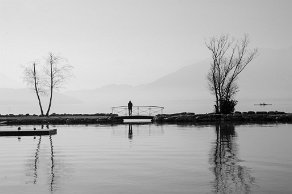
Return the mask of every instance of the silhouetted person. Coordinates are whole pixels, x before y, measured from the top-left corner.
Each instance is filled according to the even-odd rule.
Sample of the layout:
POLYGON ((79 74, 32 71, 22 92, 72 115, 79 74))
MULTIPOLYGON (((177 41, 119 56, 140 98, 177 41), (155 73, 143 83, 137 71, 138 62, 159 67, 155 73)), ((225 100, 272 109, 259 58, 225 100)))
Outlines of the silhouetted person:
POLYGON ((129 116, 133 115, 132 114, 132 109, 133 105, 131 101, 129 101, 128 104, 128 108, 129 116))

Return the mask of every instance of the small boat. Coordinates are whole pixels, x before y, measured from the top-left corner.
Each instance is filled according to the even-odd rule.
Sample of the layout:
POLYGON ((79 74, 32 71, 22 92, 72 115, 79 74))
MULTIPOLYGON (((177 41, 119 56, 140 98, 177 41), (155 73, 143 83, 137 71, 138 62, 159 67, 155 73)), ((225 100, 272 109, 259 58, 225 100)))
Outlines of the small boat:
POLYGON ((273 104, 262 103, 258 103, 260 104, 256 104, 254 105, 264 106, 268 105, 272 105, 273 104))

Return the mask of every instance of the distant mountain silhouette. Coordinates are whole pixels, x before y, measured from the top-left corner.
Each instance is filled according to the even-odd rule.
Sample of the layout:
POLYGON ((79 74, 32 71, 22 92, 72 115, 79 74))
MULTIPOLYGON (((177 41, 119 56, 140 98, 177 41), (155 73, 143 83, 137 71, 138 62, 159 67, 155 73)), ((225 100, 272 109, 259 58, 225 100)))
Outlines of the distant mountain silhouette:
MULTIPOLYGON (((169 112, 178 111, 205 112, 209 112, 213 110, 213 96, 209 93, 206 76, 211 63, 206 60, 198 63, 186 66, 176 71, 147 84, 137 86, 121 85, 111 85, 93 90, 68 92, 68 95, 72 95, 80 99, 87 99, 95 103, 104 105, 108 103, 108 107, 118 105, 124 105, 129 100, 133 100, 134 105, 141 105, 150 104, 166 106, 169 112)), ((292 100, 291 83, 291 78, 292 66, 290 60, 292 53, 292 48, 286 49, 259 49, 259 54, 257 58, 249 64, 240 76, 238 81, 239 87, 239 91, 236 97, 239 101, 238 107, 243 108, 239 105, 249 103, 249 108, 254 109, 253 104, 264 101, 268 102, 276 100, 292 100)))
MULTIPOLYGON (((167 107, 166 111, 170 112, 177 111, 200 111, 195 109, 193 101, 197 101, 198 106, 201 106, 207 102, 208 104, 212 103, 212 97, 209 93, 206 81, 206 72, 209 67, 207 62, 203 62, 194 65, 190 65, 182 68, 177 71, 162 77, 150 83, 137 86, 121 85, 115 84, 106 86, 92 90, 88 90, 72 91, 65 94, 84 100, 84 106, 90 101, 95 107, 98 103, 98 108, 105 111, 110 111, 110 106, 116 106, 125 105, 129 100, 133 101, 134 105, 158 105, 167 107), (202 102, 206 99, 210 99, 208 101, 202 102), (190 106, 185 104, 193 104, 190 106)), ((207 111, 212 111, 212 104, 207 111)), ((200 110, 203 111, 202 106, 200 110)))
MULTIPOLYGON (((64 105, 54 106, 52 112, 59 112, 57 113, 68 112, 92 113, 101 112, 110 112, 112 106, 126 105, 130 99, 134 105, 158 105, 166 107, 165 112, 188 112, 203 113, 213 111, 214 99, 208 89, 206 77, 211 63, 206 60, 195 64, 189 65, 149 83, 137 86, 124 85, 114 84, 90 90, 82 90, 66 92, 64 95, 56 96, 56 102, 64 105)), ((259 56, 247 66, 240 76, 238 82, 240 90, 236 97, 239 101, 237 108, 241 111, 248 109, 255 109, 254 104, 262 102, 276 104, 280 101, 284 100, 292 102, 291 80, 292 64, 291 65, 292 47, 285 49, 259 49, 259 56)), ((8 90, 4 91, 1 88, 0 105, 6 95, 6 103, 18 102, 18 104, 25 103, 33 103, 37 108, 37 103, 34 95, 31 91, 29 97, 25 97, 28 93, 24 90, 20 90, 16 93, 16 89, 8 95, 8 90)), ((270 106, 269 108, 278 108, 270 106)))
POLYGON ((179 96, 182 98, 204 98, 209 96, 208 86, 206 76, 207 72, 209 68, 209 64, 207 60, 202 62, 191 65, 186 66, 182 68, 177 71, 167 75, 151 83, 145 85, 140 87, 148 90, 152 90, 159 91, 163 94, 166 91, 175 96, 179 96))

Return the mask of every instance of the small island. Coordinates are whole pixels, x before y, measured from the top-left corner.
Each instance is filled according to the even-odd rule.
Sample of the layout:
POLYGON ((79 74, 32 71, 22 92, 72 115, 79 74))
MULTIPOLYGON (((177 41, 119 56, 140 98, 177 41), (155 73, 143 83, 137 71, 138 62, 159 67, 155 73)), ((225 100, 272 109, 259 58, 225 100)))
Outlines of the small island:
MULTIPOLYGON (((271 111, 267 112, 263 111, 253 112, 255 111, 241 112, 237 112, 230 114, 218 114, 212 113, 202 114, 198 114, 186 112, 170 114, 159 114, 152 117, 152 122, 158 124, 210 124, 224 122, 230 122, 243 124, 254 123, 292 123, 292 113, 288 113, 275 111, 271 111)), ((12 115, 14 114, 0 116, 0 124, 3 125, 67 125, 108 124, 123 124, 123 118, 117 114, 108 113, 86 114, 57 114, 53 113, 49 117, 43 116, 25 114, 27 115, 12 115)))

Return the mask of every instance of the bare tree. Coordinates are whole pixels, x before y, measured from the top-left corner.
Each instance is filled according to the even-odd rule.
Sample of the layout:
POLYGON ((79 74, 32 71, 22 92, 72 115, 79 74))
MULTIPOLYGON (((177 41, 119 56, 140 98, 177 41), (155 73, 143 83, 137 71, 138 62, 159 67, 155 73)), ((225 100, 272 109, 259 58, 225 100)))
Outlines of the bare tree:
POLYGON ((33 87, 34 90, 37 96, 39 107, 40 107, 41 115, 42 117, 44 114, 42 104, 40 97, 40 94, 45 93, 42 83, 43 83, 41 77, 39 73, 37 73, 36 68, 36 64, 37 63, 33 62, 32 66, 26 67, 24 69, 24 80, 29 86, 33 87))
POLYGON ((66 82, 72 75, 71 73, 73 68, 71 65, 67 64, 66 60, 50 52, 43 66, 42 71, 40 72, 36 70, 36 63, 31 64, 33 66, 25 67, 24 72, 24 79, 27 84, 33 87, 38 99, 41 114, 43 117, 44 113, 43 108, 41 100, 40 94, 50 94, 48 107, 45 116, 49 116, 52 104, 54 91, 59 89, 63 87, 66 82))
POLYGON ((49 55, 46 61, 45 70, 44 70, 46 77, 46 85, 49 89, 50 93, 50 96, 48 108, 45 116, 49 116, 49 113, 51 108, 53 97, 54 90, 57 90, 64 86, 64 83, 72 76, 71 72, 73 67, 71 65, 67 64, 66 60, 52 53, 49 53, 49 55))
POLYGON ((236 82, 240 73, 244 70, 247 65, 254 59, 257 53, 257 49, 249 50, 248 49, 249 42, 248 35, 244 35, 243 39, 240 41, 235 41, 227 35, 222 35, 218 38, 213 36, 206 44, 207 48, 211 51, 212 57, 212 61, 210 69, 207 76, 210 91, 215 95, 216 101, 216 113, 228 113, 233 111, 237 101, 233 98, 238 91, 238 86, 236 82))

